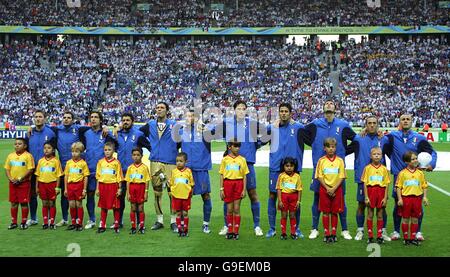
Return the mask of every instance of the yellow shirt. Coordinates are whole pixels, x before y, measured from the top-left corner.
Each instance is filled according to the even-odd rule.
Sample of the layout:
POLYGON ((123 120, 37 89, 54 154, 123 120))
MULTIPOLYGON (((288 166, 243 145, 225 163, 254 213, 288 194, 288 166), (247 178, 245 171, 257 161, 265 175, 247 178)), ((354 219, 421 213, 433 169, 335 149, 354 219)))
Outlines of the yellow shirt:
POLYGON ((74 183, 79 182, 84 180, 84 178, 89 176, 90 172, 88 168, 87 163, 82 159, 75 161, 72 159, 68 161, 67 161, 64 173, 68 178, 68 183, 74 183))
POLYGON ((323 178, 325 185, 332 188, 337 184, 338 179, 342 178, 346 179, 346 174, 344 166, 344 161, 340 157, 336 156, 330 160, 327 156, 323 156, 318 162, 315 174, 315 178, 323 178))
POLYGON ((297 173, 295 173, 291 176, 284 172, 279 175, 277 182, 276 189, 279 190, 284 193, 297 193, 297 192, 302 190, 302 184, 300 175, 297 173))
POLYGON ((421 170, 415 169, 414 171, 410 171, 407 167, 398 174, 396 182, 396 187, 401 189, 401 196, 408 196, 412 195, 419 196, 423 194, 423 189, 425 189, 429 186, 425 178, 424 174, 421 170))
POLYGON ((38 164, 36 168, 35 174, 37 177, 37 181, 44 183, 49 183, 57 181, 59 177, 63 175, 63 174, 60 162, 56 157, 51 157, 53 158, 47 159, 45 156, 38 161, 38 164))
POLYGON ((365 167, 361 178, 361 182, 362 182, 367 186, 374 186, 387 187, 390 183, 390 175, 387 169, 384 165, 381 164, 377 167, 372 164, 370 164, 365 167))
MULTIPOLYGON (((26 151, 21 154, 17 154, 16 152, 11 153, 7 156, 4 167, 5 169, 10 170, 11 178, 15 179, 22 178, 25 176, 28 171, 35 168, 33 156, 28 152, 26 151)), ((31 176, 29 176, 26 180, 30 180, 31 176)))
POLYGON ((234 158, 229 155, 228 155, 223 158, 223 159, 220 166, 219 173, 222 174, 224 179, 228 179, 233 180, 243 179, 249 172, 249 171, 245 158, 239 155, 240 156, 234 157, 234 158))
POLYGON ((189 168, 186 168, 182 170, 176 168, 172 170, 172 174, 170 180, 169 179, 169 184, 172 196, 179 199, 188 199, 191 195, 192 187, 194 186, 194 182, 192 172, 189 168))
POLYGON ((146 165, 142 163, 138 165, 137 165, 133 163, 129 166, 127 170, 125 179, 127 182, 134 183, 142 183, 144 184, 150 181, 151 177, 150 179, 149 169, 146 165))
POLYGON ((113 158, 109 161, 105 158, 103 158, 97 163, 96 174, 96 178, 98 182, 110 184, 116 183, 120 183, 123 179, 122 169, 120 163, 117 159, 113 158))

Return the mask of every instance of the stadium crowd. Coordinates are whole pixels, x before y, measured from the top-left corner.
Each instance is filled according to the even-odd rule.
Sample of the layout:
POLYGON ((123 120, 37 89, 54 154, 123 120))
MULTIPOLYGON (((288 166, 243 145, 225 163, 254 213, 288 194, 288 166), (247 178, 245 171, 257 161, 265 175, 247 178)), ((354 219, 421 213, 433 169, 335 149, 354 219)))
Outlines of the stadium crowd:
MULTIPOLYGON (((214 106, 225 110, 237 97, 247 102, 250 108, 275 107, 282 101, 290 100, 295 111, 294 118, 306 124, 319 116, 324 100, 331 96, 329 73, 325 65, 324 54, 319 55, 313 47, 281 44, 257 40, 255 44, 250 41, 197 41, 193 47, 187 42, 163 43, 158 40, 137 41, 133 44, 129 41, 105 41, 103 49, 98 49, 91 41, 67 39, 63 42, 54 42, 34 45, 30 42, 15 42, 0 47, 0 88, 0 115, 6 116, 17 125, 31 124, 33 111, 38 107, 47 111, 51 122, 57 123, 62 112, 69 106, 83 123, 88 112, 98 106, 104 113, 108 124, 119 122, 122 112, 132 112, 139 123, 153 117, 156 103, 162 100, 169 102, 172 107, 184 107, 192 102, 195 95, 200 96, 205 107, 214 106)), ((415 122, 432 124, 433 128, 449 118, 445 107, 449 100, 448 81, 449 48, 432 40, 405 42, 398 40, 390 40, 385 43, 370 41, 362 45, 344 44, 349 63, 340 67, 342 96, 339 115, 352 122, 354 126, 362 126, 364 116, 371 111, 381 118, 382 127, 398 126, 398 113, 408 107, 415 115, 415 122)), ((176 115, 176 109, 171 112, 176 115)))
POLYGON ((297 1, 277 0, 219 1, 224 4, 224 11, 212 16, 211 5, 212 1, 143 0, 139 1, 127 0, 110 0, 106 6, 101 0, 80 0, 81 8, 69 8, 64 0, 39 0, 28 1, 22 0, 10 1, 0 1, 0 25, 23 25, 84 26, 88 27, 92 26, 169 27, 261 27, 284 26, 353 26, 402 25, 406 26, 431 25, 449 25, 449 17, 446 9, 438 7, 438 0, 421 1, 417 0, 381 1, 381 8, 368 7, 366 0, 352 0, 348 1, 330 0, 324 1, 302 0, 297 1), (138 2, 150 4, 150 10, 141 10, 136 7, 138 2))
POLYGON ((346 50, 350 60, 349 65, 344 67, 341 71, 341 88, 343 92, 341 111, 346 119, 360 126, 363 122, 365 116, 369 114, 376 114, 380 119, 381 127, 394 127, 399 125, 399 112, 404 109, 416 115, 414 127, 422 126, 426 123, 435 128, 439 127, 443 120, 448 120, 448 107, 450 99, 449 82, 450 49, 447 44, 440 44, 438 40, 417 38, 417 41, 404 41, 396 39, 391 39, 381 44, 374 39, 363 45, 349 44, 346 50))

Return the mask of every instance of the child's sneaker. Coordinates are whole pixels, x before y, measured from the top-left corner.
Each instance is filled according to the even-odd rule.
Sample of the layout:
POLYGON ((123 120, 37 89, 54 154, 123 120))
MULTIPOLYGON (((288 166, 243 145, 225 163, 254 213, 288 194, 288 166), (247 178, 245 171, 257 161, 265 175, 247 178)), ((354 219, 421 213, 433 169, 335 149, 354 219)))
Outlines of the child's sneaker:
POLYGON ((97 233, 104 233, 106 230, 106 228, 100 227, 97 229, 97 233))
POLYGON ((226 235, 226 239, 228 239, 229 240, 234 238, 234 234, 232 233, 227 233, 226 235))
POLYGON ((43 224, 42 227, 43 230, 45 230, 49 228, 49 225, 47 224, 43 224))
POLYGON ((130 234, 133 235, 137 233, 137 232, 136 228, 131 228, 130 230, 130 234))
POLYGON ((138 231, 140 234, 145 234, 145 227, 140 227, 138 231))
POLYGON ((337 238, 337 236, 335 235, 330 236, 332 237, 332 242, 335 243, 338 241, 337 238))
POLYGON ((238 240, 239 238, 239 234, 237 233, 235 233, 233 238, 234 240, 238 240))
POLYGON ((77 227, 78 226, 72 224, 68 226, 67 230, 71 231, 72 230, 76 229, 77 227))
POLYGON ((330 236, 326 236, 323 238, 323 242, 328 243, 329 241, 330 236))
POLYGON ((410 240, 404 239, 403 242, 404 245, 407 246, 410 244, 410 240))
POLYGON ((374 238, 368 238, 368 239, 367 243, 370 244, 375 242, 374 238))
POLYGON ((420 246, 420 242, 417 238, 413 240, 410 240, 410 244, 417 246, 420 246))
POLYGON ((56 226, 54 224, 50 224, 49 227, 50 230, 56 230, 56 226))
POLYGON ((295 234, 291 234, 291 239, 296 240, 298 239, 298 236, 295 234))
POLYGON ((27 228, 29 227, 28 224, 24 223, 23 223, 20 224, 20 229, 23 230, 29 229, 27 228))
POLYGON ((114 231, 116 234, 120 233, 120 229, 121 228, 117 227, 115 229, 114 227, 114 231))
POLYGON ((383 237, 378 237, 377 239, 377 243, 381 245, 382 244, 384 244, 384 240, 383 237))
POLYGON ((280 236, 281 240, 287 240, 287 235, 283 233, 282 235, 281 233, 281 238, 280 236))
POLYGON ((77 232, 82 231, 83 231, 83 226, 79 224, 79 225, 76 226, 76 231, 79 231, 77 232))
POLYGON ((18 226, 16 223, 12 223, 8 226, 8 230, 16 229, 18 226))

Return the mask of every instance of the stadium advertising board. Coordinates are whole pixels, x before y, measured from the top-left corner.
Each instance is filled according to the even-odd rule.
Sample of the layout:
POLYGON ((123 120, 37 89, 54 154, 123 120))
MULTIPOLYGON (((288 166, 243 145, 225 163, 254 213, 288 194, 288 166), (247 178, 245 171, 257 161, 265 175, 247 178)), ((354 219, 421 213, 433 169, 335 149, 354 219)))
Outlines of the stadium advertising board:
POLYGON ((21 138, 25 138, 27 131, 23 130, 17 130, 13 131, 7 130, 0 130, 0 139, 12 139, 21 138))

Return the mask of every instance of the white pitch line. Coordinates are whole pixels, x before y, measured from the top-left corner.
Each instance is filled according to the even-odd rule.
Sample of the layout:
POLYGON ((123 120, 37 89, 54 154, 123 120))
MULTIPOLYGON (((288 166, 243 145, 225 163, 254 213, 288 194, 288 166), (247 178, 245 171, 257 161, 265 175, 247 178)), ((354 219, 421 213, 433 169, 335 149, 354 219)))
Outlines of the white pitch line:
POLYGON ((442 193, 448 196, 450 196, 450 192, 448 192, 440 188, 435 185, 432 184, 428 182, 428 185, 433 188, 442 193))

